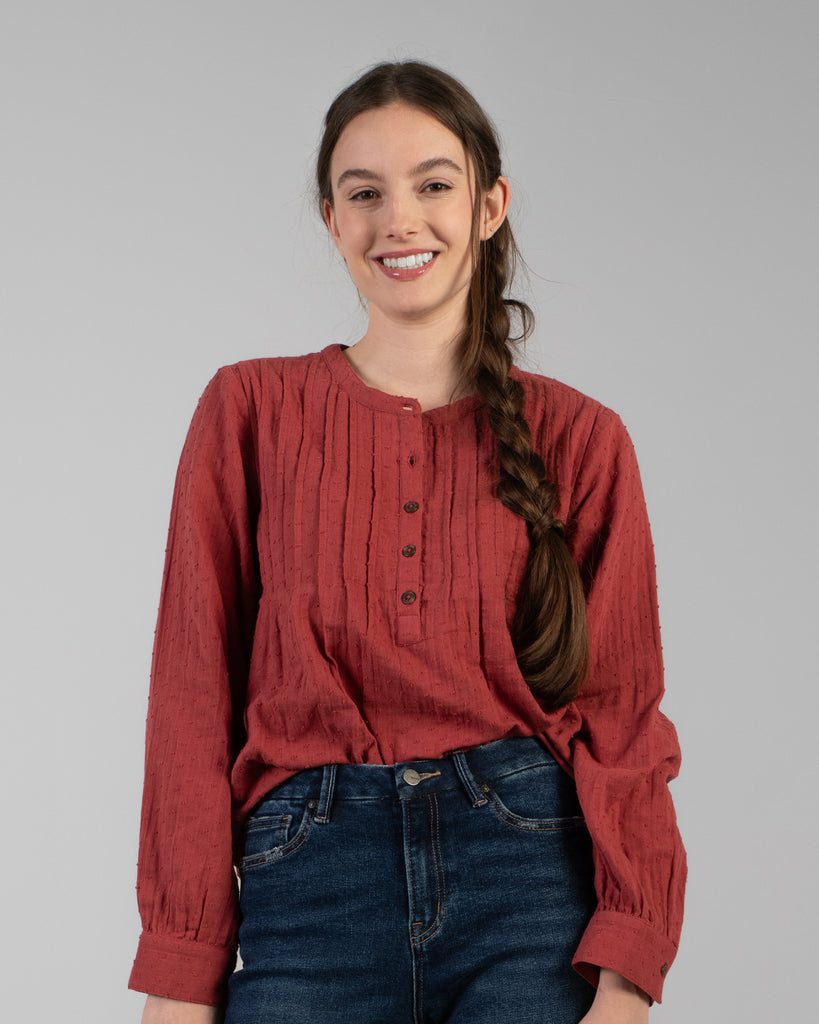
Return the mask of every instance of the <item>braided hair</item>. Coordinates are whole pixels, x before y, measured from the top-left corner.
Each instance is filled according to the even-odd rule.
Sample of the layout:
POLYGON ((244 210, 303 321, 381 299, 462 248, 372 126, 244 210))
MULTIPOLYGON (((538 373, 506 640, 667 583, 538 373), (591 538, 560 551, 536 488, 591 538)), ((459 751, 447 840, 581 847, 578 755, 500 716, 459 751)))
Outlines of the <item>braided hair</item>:
MULTIPOLYGON (((570 702, 581 688, 588 658, 584 592, 580 575, 565 542, 565 525, 556 518, 557 487, 547 479, 543 460, 532 447, 530 429, 524 414, 524 388, 508 374, 513 361, 513 345, 531 335, 535 317, 527 304, 506 295, 519 253, 507 218, 485 241, 480 238, 481 203, 474 203, 472 237, 472 272, 465 325, 457 347, 458 388, 476 390, 483 400, 496 443, 497 497, 505 506, 527 522, 530 550, 510 633, 521 672, 535 696, 550 710, 570 702), (519 333, 512 335, 513 318, 519 322, 519 333)), ((415 106, 434 117, 460 139, 472 161, 478 195, 488 192, 501 175, 500 147, 495 129, 473 96, 461 83, 441 70, 421 61, 377 64, 337 96, 327 112, 316 168, 319 205, 333 202, 330 168, 332 153, 344 128, 359 113, 398 102, 415 106)))

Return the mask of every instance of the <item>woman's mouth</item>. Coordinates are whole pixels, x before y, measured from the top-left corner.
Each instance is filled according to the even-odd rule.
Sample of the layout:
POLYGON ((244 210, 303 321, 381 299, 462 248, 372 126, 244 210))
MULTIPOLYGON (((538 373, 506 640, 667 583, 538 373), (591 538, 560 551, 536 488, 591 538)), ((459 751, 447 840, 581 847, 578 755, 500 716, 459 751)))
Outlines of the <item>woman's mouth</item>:
POLYGON ((425 251, 402 255, 378 256, 375 261, 386 275, 395 280, 411 280, 425 273, 433 264, 438 254, 434 251, 425 251))

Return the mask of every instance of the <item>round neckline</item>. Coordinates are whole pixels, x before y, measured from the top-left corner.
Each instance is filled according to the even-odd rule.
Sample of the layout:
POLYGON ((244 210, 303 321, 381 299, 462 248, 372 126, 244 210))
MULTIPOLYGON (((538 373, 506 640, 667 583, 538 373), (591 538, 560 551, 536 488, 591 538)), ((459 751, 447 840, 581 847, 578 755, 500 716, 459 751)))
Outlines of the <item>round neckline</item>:
POLYGON ((335 382, 357 402, 379 411, 402 415, 412 412, 419 413, 428 420, 435 422, 446 422, 459 419, 474 411, 483 404, 483 400, 479 394, 467 395, 449 404, 422 411, 420 402, 414 397, 393 395, 366 384, 358 375, 343 352, 348 347, 340 343, 333 343, 322 350, 321 354, 335 382))

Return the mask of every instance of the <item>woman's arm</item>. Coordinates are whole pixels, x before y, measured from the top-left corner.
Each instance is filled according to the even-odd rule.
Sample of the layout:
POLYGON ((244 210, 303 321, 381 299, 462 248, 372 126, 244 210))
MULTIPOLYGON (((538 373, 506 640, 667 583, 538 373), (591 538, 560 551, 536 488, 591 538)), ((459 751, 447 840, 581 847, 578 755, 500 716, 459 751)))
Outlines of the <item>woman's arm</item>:
POLYGON ((675 957, 681 928, 686 865, 668 785, 678 772, 680 754, 675 729, 658 708, 663 694, 663 673, 652 541, 636 457, 624 425, 612 411, 600 408, 571 478, 562 480, 570 548, 586 585, 590 652, 589 672, 577 701, 556 713, 547 737, 555 752, 572 771, 593 843, 598 904, 573 960, 577 970, 596 986, 601 967, 608 969, 602 1000, 625 1005, 629 992, 610 987, 614 971, 659 1002, 667 972, 675 957))
POLYGON ((148 995, 140 1024, 222 1024, 224 1017, 224 1011, 220 1008, 148 995))
POLYGON ((597 991, 591 1009, 582 1019, 580 1024, 644 1024, 648 1021, 650 1000, 648 996, 632 983, 615 972, 601 968, 597 991))
POLYGON ((143 929, 129 986, 136 990, 178 1000, 211 1005, 224 1003, 225 985, 236 961, 237 888, 233 865, 230 771, 241 736, 248 667, 258 600, 258 574, 255 529, 258 489, 255 456, 255 423, 239 370, 231 366, 217 372, 199 401, 181 456, 175 486, 151 674, 137 891, 143 929))

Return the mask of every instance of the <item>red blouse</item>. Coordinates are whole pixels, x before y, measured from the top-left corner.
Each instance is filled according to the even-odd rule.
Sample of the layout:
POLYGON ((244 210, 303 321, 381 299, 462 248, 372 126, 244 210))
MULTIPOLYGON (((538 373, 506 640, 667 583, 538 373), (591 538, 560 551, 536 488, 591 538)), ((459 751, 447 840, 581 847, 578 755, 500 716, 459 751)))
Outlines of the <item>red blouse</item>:
POLYGON ((577 950, 574 966, 593 982, 598 965, 618 971, 659 1001, 666 972, 675 955, 682 919, 685 860, 667 784, 678 771, 679 751, 674 728, 658 709, 663 690, 652 542, 633 447, 617 415, 560 382, 512 368, 525 389, 525 410, 534 443, 559 489, 561 517, 570 524, 570 548, 589 586, 590 671, 580 699, 555 713, 544 713, 520 674, 508 629, 529 546, 526 524, 495 497, 490 461, 495 442, 478 395, 423 413, 418 402, 369 388, 355 373, 339 344, 315 354, 241 362, 218 371, 201 397, 182 453, 174 495, 152 670, 138 880, 143 928, 130 987, 181 1000, 217 1004, 235 962, 237 902, 231 830, 269 789, 300 769, 331 763, 389 763, 435 757, 507 736, 539 735, 574 778, 594 844, 598 906, 577 950))

